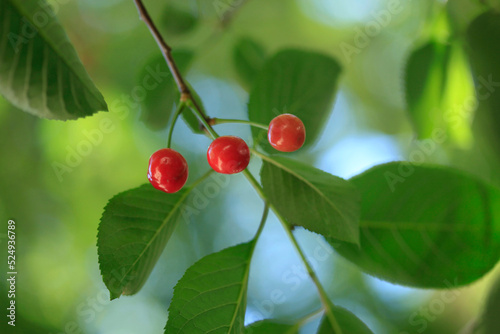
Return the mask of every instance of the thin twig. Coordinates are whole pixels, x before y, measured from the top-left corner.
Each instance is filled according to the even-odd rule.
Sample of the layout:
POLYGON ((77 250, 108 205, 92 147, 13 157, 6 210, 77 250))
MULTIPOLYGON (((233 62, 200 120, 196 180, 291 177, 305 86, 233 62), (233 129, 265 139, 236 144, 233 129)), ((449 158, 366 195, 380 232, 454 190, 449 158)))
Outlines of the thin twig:
MULTIPOLYGON (((172 49, 165 41, 155 25, 143 3, 142 0, 134 0, 135 3, 138 10, 140 19, 146 24, 156 41, 164 57, 177 86, 181 96, 180 99, 180 103, 184 103, 190 101, 199 114, 207 120, 208 118, 203 111, 192 94, 188 86, 184 80, 171 54, 172 49)), ((206 128, 203 122, 200 122, 200 129, 205 128, 210 134, 210 129, 206 128)))
POLYGON ((162 52, 169 68, 174 78, 178 88, 181 94, 181 100, 191 99, 191 93, 182 76, 180 73, 171 53, 171 48, 165 41, 156 27, 151 18, 142 1, 143 0, 134 0, 138 10, 141 20, 145 22, 151 32, 162 52))
POLYGON ((235 17, 241 7, 249 1, 247 0, 242 0, 239 4, 238 6, 232 7, 231 7, 222 14, 221 21, 221 26, 222 28, 226 28, 231 24, 235 17))
POLYGON ((282 225, 291 242, 298 253, 309 275, 317 289, 321 301, 325 310, 325 315, 328 319, 332 328, 333 328, 335 334, 343 334, 342 330, 333 312, 333 306, 325 290, 315 272, 309 262, 305 254, 302 250, 291 230, 286 220, 276 208, 269 201, 262 187, 251 173, 246 169, 242 172, 252 185, 259 195, 275 214, 282 225))
POLYGON ((269 127, 263 124, 246 120, 236 119, 230 119, 214 118, 210 118, 208 121, 209 124, 212 125, 222 124, 229 123, 246 124, 255 127, 263 129, 267 131, 269 127))
POLYGON ((171 148, 171 144, 173 133, 177 120, 183 111, 183 110, 186 106, 186 103, 184 102, 179 102, 177 109, 175 113, 171 124, 170 127, 167 139, 167 148, 171 148))

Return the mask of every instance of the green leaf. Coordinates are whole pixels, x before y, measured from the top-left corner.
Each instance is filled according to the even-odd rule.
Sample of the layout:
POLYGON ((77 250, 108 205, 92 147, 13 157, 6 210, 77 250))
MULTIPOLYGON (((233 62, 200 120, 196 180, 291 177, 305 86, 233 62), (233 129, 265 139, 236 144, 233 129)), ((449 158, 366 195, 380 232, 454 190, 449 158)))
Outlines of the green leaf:
POLYGON ((191 31, 196 27, 198 20, 192 11, 185 10, 172 5, 168 5, 163 12, 161 20, 161 26, 166 30, 167 34, 178 35, 184 34, 191 31))
POLYGON ((500 257, 500 191, 466 174, 444 167, 414 166, 404 162, 396 162, 377 166, 350 180, 358 187, 362 194, 360 247, 329 240, 338 252, 369 274, 394 283, 423 288, 453 288, 470 283, 480 278, 496 264, 500 257))
POLYGON ((34 115, 48 119, 67 120, 91 115, 96 112, 108 110, 103 97, 91 80, 66 34, 50 7, 45 0, 1 0, 0 5, 0 93, 15 106, 34 115))
POLYGON ((485 307, 482 314, 479 326, 480 326, 481 330, 479 333, 484 334, 497 334, 500 327, 500 276, 494 284, 491 289, 488 296, 485 307))
POLYGON ((245 328, 245 334, 266 334, 270 333, 277 334, 299 334, 298 325, 291 325, 278 323, 267 320, 264 320, 253 323, 245 328))
POLYGON ((358 190, 347 181, 307 165, 282 157, 269 157, 261 155, 264 160, 261 170, 261 179, 264 191, 269 200, 274 206, 286 219, 290 225, 298 225, 325 236, 357 244, 359 240, 359 229, 358 224, 360 211, 359 204, 360 200, 358 190))
POLYGON ((468 51, 476 82, 476 92, 479 102, 479 108, 477 112, 477 123, 481 125, 481 131, 487 133, 490 137, 490 142, 497 145, 497 150, 500 150, 498 143, 500 140, 500 63, 497 56, 500 52, 500 13, 493 11, 489 11, 476 18, 470 25, 467 31, 468 51))
MULTIPOLYGON (((359 319, 353 314, 349 311, 343 308, 334 305, 333 311, 336 319, 343 333, 369 334, 373 334, 373 332, 359 319)), ((320 324, 317 334, 328 334, 335 333, 333 329, 330 322, 326 316, 324 316, 320 324)))
POLYGON ((255 245, 255 240, 251 242, 237 245, 209 255, 203 258, 190 267, 179 281, 174 290, 174 294, 169 310, 169 318, 164 332, 170 334, 179 333, 234 333, 238 334, 243 332, 247 293, 247 286, 252 253, 255 245))
POLYGON ((407 63, 405 80, 406 98, 408 110, 417 134, 420 139, 433 137, 434 131, 439 130, 446 133, 457 145, 466 148, 471 144, 472 134, 469 125, 472 119, 472 111, 464 112, 465 107, 470 101, 475 102, 474 95, 474 87, 468 64, 461 45, 456 42, 446 44, 435 41, 431 41, 411 53, 407 63))
MULTIPOLYGON (((142 69, 138 79, 138 85, 147 89, 147 94, 141 106, 141 119, 151 130, 161 130, 166 128, 175 109, 175 105, 179 102, 180 94, 174 80, 162 55, 158 55, 149 61, 142 69)), ((186 73, 192 61, 194 54, 191 50, 173 50, 172 55, 179 70, 182 74, 186 73)))
POLYGON ((140 187, 119 194, 112 198, 105 208, 99 227, 97 244, 100 268, 103 279, 111 295, 112 300, 123 294, 130 295, 137 293, 146 281, 177 225, 183 216, 183 206, 192 188, 184 189, 174 194, 168 194, 157 190, 148 183, 140 187))
MULTIPOLYGON (((336 60, 328 56, 316 53, 299 50, 285 50, 278 53, 266 62, 263 69, 255 80, 249 99, 249 119, 254 122, 267 124, 276 116, 283 113, 290 113, 300 117, 306 128, 307 136, 305 145, 311 145, 319 135, 331 112, 341 68, 336 60)), ((252 128, 254 142, 261 145, 269 152, 276 152, 267 142, 267 132, 257 128, 252 128)))
POLYGON ((248 37, 243 37, 238 40, 233 49, 233 61, 240 79, 250 88, 256 76, 261 70, 264 65, 266 57, 266 53, 262 45, 259 44, 254 40, 248 37))

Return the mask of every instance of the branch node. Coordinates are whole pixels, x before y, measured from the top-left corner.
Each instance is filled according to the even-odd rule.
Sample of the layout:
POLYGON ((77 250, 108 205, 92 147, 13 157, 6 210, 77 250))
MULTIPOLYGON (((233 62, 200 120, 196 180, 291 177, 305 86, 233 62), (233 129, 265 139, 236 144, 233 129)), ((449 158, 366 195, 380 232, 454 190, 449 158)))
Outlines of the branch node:
POLYGON ((180 98, 180 102, 186 102, 192 99, 191 96, 190 92, 182 92, 180 98))

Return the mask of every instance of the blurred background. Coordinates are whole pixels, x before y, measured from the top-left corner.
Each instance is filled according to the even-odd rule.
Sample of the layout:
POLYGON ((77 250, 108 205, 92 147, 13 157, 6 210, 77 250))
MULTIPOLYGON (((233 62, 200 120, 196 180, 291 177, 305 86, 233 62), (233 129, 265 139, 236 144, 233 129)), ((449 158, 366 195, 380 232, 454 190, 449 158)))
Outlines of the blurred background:
MULTIPOLYGON (((136 296, 121 297, 112 302, 100 276, 97 259, 96 238, 98 223, 105 204, 115 194, 145 183, 149 155, 166 144, 167 130, 152 130, 141 113, 141 98, 134 95, 147 65, 161 54, 148 30, 140 20, 132 0, 55 0, 50 1, 93 80, 105 96, 111 112, 69 122, 43 120, 14 109, 6 100, 0 98, 0 154, 2 162, 0 177, 0 210, 3 228, 0 234, 2 249, 6 250, 7 219, 16 220, 17 242, 17 325, 14 329, 1 323, 2 333, 95 333, 116 334, 163 333, 174 285, 188 267, 202 256, 252 238, 258 224, 263 204, 241 175, 236 175, 224 180, 222 188, 193 219, 192 223, 179 225, 146 285, 136 296), (111 120, 107 129, 101 130, 103 119, 111 120)), ((269 56, 286 47, 305 48, 334 56, 343 66, 338 95, 323 135, 311 150, 300 151, 292 158, 305 159, 321 169, 348 179, 376 164, 396 160, 409 160, 412 152, 419 149, 406 107, 404 93, 404 67, 410 52, 430 35, 447 31, 436 27, 436 21, 447 5, 459 32, 484 8, 479 1, 396 1, 400 10, 389 18, 361 47, 356 38, 394 0, 246 0, 167 0, 144 2, 172 48, 193 51, 191 66, 183 73, 201 97, 209 116, 225 118, 246 118, 248 88, 235 72, 234 49, 240 38, 250 38, 262 45, 264 53, 269 56)), ((357 314, 375 333, 413 334, 418 333, 458 333, 466 328, 479 313, 494 279, 500 272, 498 268, 471 286, 451 291, 453 298, 444 298, 441 291, 421 290, 392 285, 361 273, 351 264, 337 256, 314 234, 299 229, 298 237, 310 256, 333 301, 357 314)), ((291 322, 317 310, 320 305, 316 292, 275 217, 271 217, 259 242, 252 266, 248 300, 247 323, 269 317, 291 322), (280 259, 272 266, 268 265, 269 258, 280 259)), ((426 162, 452 166, 467 171, 498 186, 498 159, 479 130, 473 127, 474 109, 447 140, 425 155, 426 162)), ((194 134, 180 121, 174 135, 174 148, 182 152, 190 165, 190 182, 209 168, 204 155, 210 142, 206 137, 194 134)), ((247 125, 219 125, 220 133, 237 135, 250 142, 251 135, 247 125)), ((316 316, 304 327, 302 333, 313 333, 319 322, 316 316)), ((260 164, 255 158, 250 169, 257 173, 260 164)), ((1 292, 2 306, 7 306, 6 294, 1 292)), ((160 97, 162 92, 151 90, 146 93, 160 97)), ((5 261, 1 261, 2 272, 7 272, 5 261)), ((0 282, 3 291, 6 281, 0 282)))

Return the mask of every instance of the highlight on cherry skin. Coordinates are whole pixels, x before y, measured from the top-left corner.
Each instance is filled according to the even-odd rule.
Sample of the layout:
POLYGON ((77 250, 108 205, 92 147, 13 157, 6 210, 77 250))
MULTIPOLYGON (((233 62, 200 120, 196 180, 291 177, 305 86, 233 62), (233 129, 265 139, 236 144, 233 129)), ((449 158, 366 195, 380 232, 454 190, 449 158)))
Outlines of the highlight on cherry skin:
POLYGON ((241 172, 248 166, 250 159, 250 151, 245 141, 239 137, 233 136, 223 136, 217 138, 212 142, 207 151, 207 159, 210 166, 217 172, 223 174, 233 174, 241 172))
POLYGON ((301 148, 305 141, 306 136, 305 127, 302 121, 297 116, 290 114, 281 114, 273 119, 269 124, 268 133, 268 140, 272 147, 281 152, 292 152, 301 148))
POLYGON ((180 190, 185 184, 188 177, 188 165, 184 157, 176 151, 170 148, 165 148, 157 151, 151 155, 149 162, 148 175, 148 179, 153 186, 157 189, 169 193, 174 193, 180 190))

